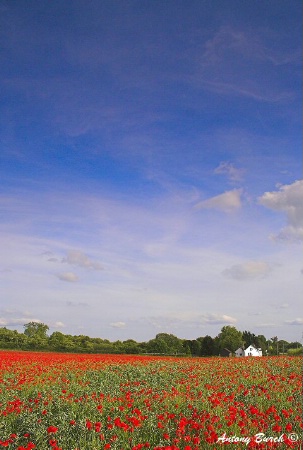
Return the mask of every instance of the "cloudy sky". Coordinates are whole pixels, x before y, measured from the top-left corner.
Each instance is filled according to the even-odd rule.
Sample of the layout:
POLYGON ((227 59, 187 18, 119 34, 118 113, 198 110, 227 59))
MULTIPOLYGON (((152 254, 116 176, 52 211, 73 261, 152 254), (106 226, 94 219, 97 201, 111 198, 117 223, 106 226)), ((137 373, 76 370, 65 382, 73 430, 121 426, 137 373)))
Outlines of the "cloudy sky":
POLYGON ((1 51, 0 78, 1 85, 0 136, 0 232, 0 325, 22 331, 24 323, 34 320, 45 322, 54 331, 120 340, 131 338, 141 341, 152 339, 160 331, 191 339, 208 334, 215 337, 225 324, 234 325, 240 330, 291 341, 301 340, 303 324, 302 297, 303 267, 301 257, 303 233, 301 126, 301 1, 149 0, 0 0, 1 51))

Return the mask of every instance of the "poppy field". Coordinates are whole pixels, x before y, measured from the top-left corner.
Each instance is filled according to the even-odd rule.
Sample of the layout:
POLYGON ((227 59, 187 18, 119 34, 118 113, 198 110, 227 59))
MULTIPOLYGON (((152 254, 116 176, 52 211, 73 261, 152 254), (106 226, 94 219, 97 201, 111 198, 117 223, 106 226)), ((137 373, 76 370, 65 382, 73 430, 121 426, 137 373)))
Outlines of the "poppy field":
POLYGON ((288 357, 237 358, 183 358, 140 356, 56 354, 51 353, 9 352, 1 351, 0 357, 0 446, 12 450, 93 450, 97 449, 128 450, 197 450, 221 448, 225 446, 236 449, 301 448, 302 439, 302 358, 288 357))

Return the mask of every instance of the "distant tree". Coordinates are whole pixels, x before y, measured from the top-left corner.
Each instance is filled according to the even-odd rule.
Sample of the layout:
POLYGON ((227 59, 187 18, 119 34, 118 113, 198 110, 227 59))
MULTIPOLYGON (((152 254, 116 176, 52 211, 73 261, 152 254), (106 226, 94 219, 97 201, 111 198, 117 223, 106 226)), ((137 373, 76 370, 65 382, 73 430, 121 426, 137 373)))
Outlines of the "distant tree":
POLYGON ((280 340, 279 339, 278 344, 279 353, 282 353, 283 354, 287 352, 288 344, 290 344, 286 341, 284 340, 280 340))
POLYGON ((0 327, 0 348, 20 349, 25 348, 26 348, 27 337, 22 333, 20 333, 15 330, 10 330, 5 327, 0 327))
POLYGON ((302 347, 294 348, 290 348, 287 350, 287 354, 290 356, 299 356, 303 355, 303 347, 301 346, 302 347))
POLYGON ((218 355, 223 348, 227 348, 232 351, 245 344, 246 345, 252 344, 262 349, 263 353, 272 355, 281 352, 293 355, 298 354, 302 354, 302 344, 298 342, 289 343, 283 340, 279 341, 277 336, 268 340, 262 335, 257 336, 249 331, 240 332, 233 326, 224 326, 219 334, 214 338, 208 335, 191 340, 181 339, 172 334, 166 333, 158 333, 155 338, 147 342, 143 342, 139 343, 131 339, 124 341, 111 342, 106 339, 94 338, 84 335, 66 335, 56 330, 49 338, 47 334, 49 328, 47 324, 33 321, 24 325, 24 333, 19 333, 15 330, 9 330, 4 327, 0 327, 0 348, 23 349, 34 349, 62 351, 71 351, 87 353, 133 353, 186 354, 196 356, 207 356, 218 355))
POLYGON ((10 330, 5 327, 1 327, 0 330, 0 348, 15 348, 17 347, 16 336, 14 331, 10 330))
POLYGON ((122 342, 123 353, 130 354, 137 354, 140 352, 140 348, 138 343, 135 340, 129 339, 128 340, 122 342))
POLYGON ((123 354, 124 352, 124 346, 122 341, 118 340, 112 343, 113 347, 113 353, 118 354, 123 354))
POLYGON ((218 336, 219 340, 219 347, 220 351, 224 348, 226 348, 233 352, 243 345, 243 337, 242 332, 236 329, 236 327, 227 325, 222 328, 221 331, 218 336))
POLYGON ((301 348, 302 346, 302 344, 300 342, 296 341, 294 342, 288 343, 287 345, 287 349, 294 349, 301 348))
POLYGON ((155 353, 166 354, 170 352, 170 349, 167 343, 163 339, 159 338, 154 338, 156 339, 151 339, 151 340, 147 342, 146 349, 147 353, 155 353))
POLYGON ((92 353, 94 349, 94 345, 91 338, 89 336, 83 335, 76 335, 78 336, 73 336, 73 341, 75 348, 76 346, 77 351, 87 353, 92 353))
POLYGON ((161 333, 157 334, 155 339, 157 340, 161 340, 165 342, 168 348, 168 353, 183 353, 184 351, 183 344, 183 340, 179 339, 179 338, 172 334, 164 333, 161 333))
POLYGON ((278 355, 279 353, 278 337, 277 336, 273 336, 275 337, 270 338, 269 353, 272 355, 278 355))
POLYGON ((216 353, 214 353, 215 348, 215 344, 214 340, 211 336, 207 335, 206 336, 202 338, 201 344, 200 355, 203 356, 212 356, 216 353))
POLYGON ((57 332, 52 333, 50 337, 49 338, 49 344, 50 348, 51 348, 58 351, 69 351, 76 350, 75 347, 73 340, 73 336, 69 335, 66 335, 60 332, 56 331, 57 332))
POLYGON ((265 336, 261 335, 256 336, 255 334, 250 332, 251 331, 244 331, 243 334, 243 339, 245 347, 248 347, 249 345, 253 345, 257 348, 261 348, 263 354, 266 354, 267 348, 266 340, 265 336))
POLYGON ((48 325, 43 323, 37 322, 32 321, 24 325, 24 334, 27 338, 25 342, 25 346, 30 349, 43 349, 47 348, 48 343, 48 339, 47 332, 49 329, 48 325))
POLYGON ((47 332, 49 329, 48 325, 45 324, 41 322, 36 322, 32 321, 24 325, 24 333, 27 337, 32 338, 37 338, 35 337, 43 338, 47 339, 47 332))
POLYGON ((148 352, 147 347, 147 342, 140 342, 139 345, 140 353, 146 353, 148 352))
POLYGON ((263 356, 264 355, 266 355, 267 351, 267 340, 265 336, 263 335, 258 335, 257 338, 257 344, 258 348, 261 348, 263 356))
POLYGON ((243 333, 243 339, 245 347, 250 346, 248 345, 253 345, 257 347, 257 340, 258 340, 256 335, 255 334, 245 330, 243 333))
POLYGON ((185 340, 183 343, 184 352, 188 354, 188 353, 192 355, 193 356, 200 356, 201 350, 201 343, 199 340, 195 339, 196 340, 185 340))

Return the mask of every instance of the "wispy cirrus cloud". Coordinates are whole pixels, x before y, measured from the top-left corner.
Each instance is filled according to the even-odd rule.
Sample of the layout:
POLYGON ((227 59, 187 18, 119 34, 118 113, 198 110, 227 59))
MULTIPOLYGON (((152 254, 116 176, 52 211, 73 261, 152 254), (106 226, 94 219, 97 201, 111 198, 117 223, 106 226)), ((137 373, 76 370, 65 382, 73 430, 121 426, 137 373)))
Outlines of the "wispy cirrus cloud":
POLYGON ((57 321, 53 324, 53 328, 59 329, 60 328, 64 328, 65 326, 65 324, 61 321, 57 321))
POLYGON ((276 323, 272 322, 262 322, 264 323, 259 323, 255 324, 255 328, 262 328, 266 330, 268 328, 276 328, 279 326, 276 323))
POLYGON ((73 283, 78 281, 79 279, 79 277, 73 272, 65 272, 57 274, 57 278, 62 281, 73 283))
POLYGON ((296 326, 302 326, 303 324, 303 318, 295 318, 297 319, 290 320, 286 320, 285 323, 289 325, 296 326))
POLYGON ((281 81, 276 77, 276 66, 300 65, 300 58, 298 49, 294 48, 290 53, 278 48, 274 40, 269 39, 260 29, 258 34, 251 29, 245 30, 239 27, 234 27, 226 25, 219 28, 204 44, 196 71, 193 71, 192 79, 200 86, 222 95, 230 95, 246 97, 259 102, 279 102, 293 99, 295 94, 290 84, 287 88, 277 89, 281 81), (252 64, 254 66, 253 77, 250 69, 252 64), (268 71, 263 71, 266 66, 268 71))
POLYGON ((275 307, 279 308, 277 309, 286 309, 290 307, 289 303, 285 303, 287 302, 281 304, 275 307))
POLYGON ((271 271, 271 266, 267 262, 263 261, 248 261, 243 263, 234 265, 231 267, 223 271, 223 275, 230 278, 241 281, 246 280, 254 280, 258 278, 263 278, 267 276, 271 271))
POLYGON ((41 320, 36 318, 33 316, 29 316, 24 317, 0 317, 0 326, 9 327, 23 325, 27 323, 32 322, 40 323, 42 322, 41 320))
POLYGON ((239 182, 243 181, 245 170, 240 168, 236 168, 235 165, 227 161, 225 161, 220 163, 218 167, 215 168, 214 173, 214 174, 219 175, 226 175, 228 179, 232 182, 239 182))
POLYGON ((214 325, 235 324, 237 321, 238 320, 234 317, 224 314, 207 314, 209 315, 201 316, 203 321, 204 320, 206 324, 214 325))
POLYGON ((233 212, 241 208, 242 204, 241 199, 242 189, 233 189, 235 190, 228 191, 221 194, 202 201, 195 205, 195 209, 213 209, 229 213, 233 212))
POLYGON ((127 325, 125 324, 127 323, 120 321, 116 322, 111 322, 110 325, 111 327, 116 328, 123 328, 127 325))
POLYGON ((231 325, 236 323, 237 319, 233 317, 226 314, 214 313, 206 313, 204 314, 191 312, 189 311, 184 312, 165 314, 160 317, 155 316, 147 319, 150 324, 157 329, 161 329, 163 330, 171 328, 175 329, 187 327, 193 327, 219 325, 231 325))
POLYGON ((287 226, 282 229, 279 233, 273 236, 274 239, 279 240, 292 241, 296 240, 300 241, 303 240, 303 180, 299 180, 289 185, 281 185, 277 191, 266 192, 258 198, 258 203, 274 211, 281 212, 286 215, 287 222, 287 226))
POLYGON ((80 251, 76 250, 70 250, 67 252, 67 256, 62 259, 62 263, 66 263, 72 265, 95 270, 101 270, 103 266, 99 263, 91 259, 84 253, 80 251))

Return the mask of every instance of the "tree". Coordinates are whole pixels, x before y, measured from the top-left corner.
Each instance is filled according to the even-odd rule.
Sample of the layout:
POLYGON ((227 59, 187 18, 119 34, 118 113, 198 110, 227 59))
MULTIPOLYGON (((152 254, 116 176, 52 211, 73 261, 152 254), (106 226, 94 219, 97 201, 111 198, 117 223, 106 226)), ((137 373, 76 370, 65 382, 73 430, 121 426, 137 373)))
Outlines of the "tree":
POLYGON ((284 340, 280 340, 279 339, 278 344, 279 353, 285 354, 289 343, 287 343, 289 342, 284 340))
POLYGON ((18 343, 16 339, 18 334, 16 331, 14 331, 10 330, 5 327, 1 327, 0 330, 0 347, 3 348, 14 348, 18 347, 18 343))
POLYGON ((47 347, 48 339, 47 332, 49 329, 48 325, 45 324, 40 322, 36 322, 32 321, 24 325, 25 331, 24 329, 24 334, 27 338, 26 346, 31 349, 42 349, 46 347, 47 347))
POLYGON ((74 345, 77 349, 77 351, 88 353, 89 353, 93 352, 94 346, 92 341, 90 337, 85 335, 76 335, 78 336, 73 336, 73 343, 74 345))
POLYGON ((156 340, 159 340, 164 341, 168 348, 168 353, 182 353, 184 352, 183 341, 174 335, 172 334, 164 333, 160 333, 156 335, 156 340))
POLYGON ((214 355, 214 351, 215 345, 214 340, 211 336, 207 335, 203 338, 199 338, 197 339, 201 339, 201 348, 200 352, 201 356, 210 356, 214 355))
POLYGON ((170 351, 170 349, 167 344, 163 339, 156 339, 156 338, 147 342, 146 349, 148 354, 149 353, 162 353, 160 354, 169 353, 170 351))
POLYGON ((279 353, 278 338, 279 337, 275 336, 271 338, 270 339, 271 343, 270 344, 269 351, 271 355, 278 355, 279 353))
POLYGON ((289 343, 288 342, 287 349, 295 349, 303 347, 301 346, 303 345, 299 342, 298 341, 289 343))
POLYGON ((24 325, 25 331, 24 329, 24 333, 27 337, 32 338, 37 338, 35 337, 43 338, 47 339, 47 334, 46 334, 49 329, 48 325, 45 324, 41 322, 36 322, 32 321, 24 325))
POLYGON ((226 348, 233 352, 243 345, 243 337, 242 332, 236 329, 236 327, 227 325, 229 326, 224 326, 218 336, 219 342, 219 350, 226 348))
POLYGON ((261 348, 263 356, 267 354, 267 340, 265 336, 263 335, 258 335, 257 338, 257 342, 258 348, 261 348))
POLYGON ((264 335, 259 335, 257 336, 249 331, 244 331, 243 334, 243 340, 245 344, 245 347, 248 347, 249 345, 253 345, 257 348, 261 348, 262 352, 262 354, 266 354, 267 348, 267 341, 264 335))
POLYGON ((140 350, 139 344, 134 340, 133 339, 129 339, 125 341, 123 341, 123 353, 130 354, 138 354, 140 350))
POLYGON ((195 339, 196 340, 185 340, 183 343, 183 348, 185 353, 190 354, 193 356, 200 356, 201 350, 201 343, 199 340, 195 339))
POLYGON ((302 356, 303 354, 303 347, 301 346, 302 347, 294 348, 290 348, 287 350, 287 354, 290 356, 302 356))
POLYGON ((52 333, 49 339, 49 346, 55 350, 60 351, 71 351, 75 348, 73 340, 73 337, 70 335, 66 335, 58 331, 52 333))
POLYGON ((243 340, 245 344, 245 348, 246 347, 250 345, 255 345, 253 346, 258 347, 257 342, 257 338, 255 334, 245 330, 243 333, 243 340))

